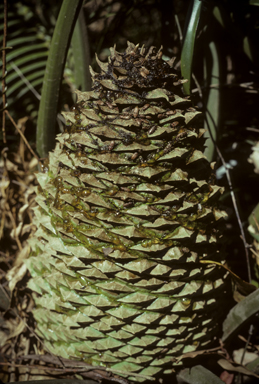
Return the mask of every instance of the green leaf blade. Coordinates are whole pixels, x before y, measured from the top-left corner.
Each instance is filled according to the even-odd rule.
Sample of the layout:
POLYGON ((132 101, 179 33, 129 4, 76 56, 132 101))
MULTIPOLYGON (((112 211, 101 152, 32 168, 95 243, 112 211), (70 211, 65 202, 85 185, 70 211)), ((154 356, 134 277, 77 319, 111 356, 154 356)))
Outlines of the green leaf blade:
POLYGON ((183 85, 184 92, 188 95, 190 95, 191 77, 192 69, 193 55, 196 36, 197 29, 200 17, 202 2, 198 0, 194 0, 191 14, 187 29, 187 30, 183 45, 181 57, 181 72, 183 77, 189 81, 183 85))
POLYGON ((226 319, 223 324, 223 333, 222 340, 223 342, 227 339, 244 323, 252 317, 255 313, 259 311, 259 291, 258 289, 252 293, 248 296, 244 298, 244 299, 231 309, 226 319))

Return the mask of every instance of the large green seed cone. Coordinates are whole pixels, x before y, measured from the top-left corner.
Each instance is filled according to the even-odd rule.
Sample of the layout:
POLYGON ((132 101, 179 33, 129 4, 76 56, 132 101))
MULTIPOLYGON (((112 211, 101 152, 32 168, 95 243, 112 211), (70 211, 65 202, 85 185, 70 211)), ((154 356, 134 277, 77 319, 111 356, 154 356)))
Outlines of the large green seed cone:
POLYGON ((83 360, 94 365, 104 365, 128 375, 130 379, 144 380, 142 376, 151 376, 169 372, 173 367, 174 358, 184 353, 208 346, 218 331, 226 298, 226 280, 224 269, 214 264, 203 264, 203 260, 223 261, 219 223, 225 214, 217 209, 215 205, 221 191, 213 182, 211 167, 202 152, 204 141, 202 137, 204 130, 199 128, 197 112, 180 90, 182 82, 172 67, 172 61, 163 62, 161 49, 157 53, 153 47, 146 54, 144 49, 129 43, 126 52, 121 55, 112 49, 108 65, 100 62, 101 74, 93 74, 93 91, 84 93, 78 92, 78 103, 72 112, 65 114, 68 124, 65 133, 59 135, 55 151, 50 155, 48 172, 38 174, 39 187, 37 199, 39 207, 35 210, 36 236, 31 240, 32 252, 28 265, 32 275, 29 286, 35 292, 37 329, 51 353, 68 358, 83 360))

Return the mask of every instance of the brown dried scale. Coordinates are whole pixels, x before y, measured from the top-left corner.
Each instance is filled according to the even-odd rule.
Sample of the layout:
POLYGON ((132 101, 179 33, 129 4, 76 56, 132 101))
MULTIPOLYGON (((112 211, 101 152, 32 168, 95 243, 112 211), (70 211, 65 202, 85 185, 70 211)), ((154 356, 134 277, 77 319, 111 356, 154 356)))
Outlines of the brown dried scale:
POLYGON ((204 132, 199 121, 199 112, 192 108, 190 100, 182 94, 181 88, 183 81, 173 67, 173 60, 165 62, 162 58, 162 49, 140 47, 129 42, 126 51, 119 54, 113 47, 107 64, 98 61, 102 73, 91 72, 94 84, 90 92, 77 91, 78 103, 72 111, 64 113, 67 123, 65 132, 58 135, 56 149, 49 155, 49 172, 37 174, 39 185, 35 213, 36 235, 31 240, 32 253, 27 263, 32 276, 28 286, 34 291, 35 304, 34 315, 37 322, 37 332, 50 352, 66 358, 81 360, 96 366, 105 366, 131 380, 144 381, 149 377, 173 372, 175 359, 182 354, 208 347, 220 330, 220 323, 226 307, 225 303, 228 298, 228 279, 223 269, 214 264, 203 264, 202 259, 225 263, 222 245, 221 222, 225 214, 216 207, 222 189, 211 182, 213 178, 211 166, 203 154, 204 132))

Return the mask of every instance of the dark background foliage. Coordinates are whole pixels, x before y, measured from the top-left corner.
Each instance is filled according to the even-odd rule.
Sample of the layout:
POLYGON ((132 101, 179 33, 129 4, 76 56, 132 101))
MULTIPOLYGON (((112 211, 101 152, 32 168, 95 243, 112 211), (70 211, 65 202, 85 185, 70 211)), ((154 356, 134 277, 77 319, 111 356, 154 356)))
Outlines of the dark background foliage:
MULTIPOLYGON (((226 224, 228 263, 233 271, 248 282, 247 264, 244 241, 249 249, 254 239, 247 230, 249 216, 259 200, 259 176, 254 171, 255 165, 247 161, 259 139, 259 119, 258 115, 259 95, 258 87, 259 83, 259 2, 251 0, 222 0, 216 1, 202 0, 198 28, 195 37, 194 53, 191 57, 194 76, 190 79, 192 92, 191 97, 195 106, 206 114, 210 92, 213 87, 219 90, 218 97, 211 101, 218 105, 219 115, 217 130, 217 144, 226 163, 230 168, 231 187, 218 154, 215 150, 213 159, 217 164, 217 183, 225 186, 225 192, 222 198, 222 203, 229 213, 229 218, 226 224), (240 226, 232 203, 231 189, 234 190, 239 216, 247 240, 241 239, 240 226), (210 75, 216 57, 220 65, 215 85, 211 86, 210 75), (216 48, 214 57, 209 48, 212 42, 216 48), (204 63, 207 59, 206 69, 204 63)), ((115 44, 118 51, 124 51, 128 41, 149 46, 153 45, 158 47, 162 45, 165 58, 176 56, 176 67, 180 72, 180 62, 183 44, 187 37, 187 29, 192 10, 193 0, 90 0, 85 2, 83 9, 83 17, 87 32, 85 39, 90 51, 90 61, 93 69, 97 70, 95 54, 104 62, 109 55, 109 48, 115 44)), ((17 123, 26 117, 26 123, 22 126, 26 137, 32 149, 36 152, 36 129, 44 72, 52 37, 62 2, 58 0, 28 0, 24 1, 8 0, 8 11, 7 46, 12 47, 6 51, 7 74, 6 78, 8 111, 17 123)), ((71 45, 68 51, 60 95, 58 112, 71 109, 75 101, 74 90, 83 86, 76 83, 75 70, 78 64, 71 45)), ((9 264, 1 261, 1 267, 4 271, 13 265, 18 250, 17 241, 11 234, 12 224, 7 220, 8 224, 1 237, 2 254, 12 255, 9 264)), ((7 142, 2 144, 2 149, 7 148, 8 157, 15 163, 15 157, 11 154, 21 149, 20 137, 11 121, 7 118, 6 123, 7 142)), ((257 287, 259 281, 258 264, 250 251, 252 281, 257 287)), ((12 195, 12 203, 16 210, 22 206, 23 201, 17 207, 19 188, 12 195)), ((1 35, 4 27, 3 18, 4 7, 2 2, 0 6, 1 22, 1 35)), ((56 125, 56 133, 63 131, 63 121, 59 119, 56 125)), ((259 344, 255 326, 253 341, 255 345, 259 344)), ((87 65, 80 63, 84 71, 88 71, 87 65)), ((27 225, 30 221, 28 214, 24 220, 27 225)), ((26 153, 25 160, 29 162, 31 157, 26 153)), ((10 179, 17 177, 9 172, 10 179)), ((24 163, 17 165, 20 170, 24 163)))

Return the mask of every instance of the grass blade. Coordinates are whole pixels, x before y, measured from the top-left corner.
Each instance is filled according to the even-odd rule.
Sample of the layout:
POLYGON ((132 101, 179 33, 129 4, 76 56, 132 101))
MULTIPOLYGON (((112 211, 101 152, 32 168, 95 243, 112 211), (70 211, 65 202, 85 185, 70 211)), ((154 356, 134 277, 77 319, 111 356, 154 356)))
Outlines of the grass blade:
POLYGON ((90 52, 88 36, 83 10, 81 10, 75 27, 71 42, 73 54, 74 62, 74 69, 75 83, 76 89, 80 89, 82 91, 90 91, 91 87, 91 78, 89 69, 90 61, 90 52))
POLYGON ((218 55, 217 48, 216 44, 212 40, 209 44, 207 51, 208 53, 205 58, 204 63, 204 74, 207 84, 208 88, 208 92, 207 97, 205 108, 205 129, 206 127, 205 137, 207 137, 206 144, 206 148, 204 152, 209 161, 212 161, 214 157, 215 147, 215 143, 217 140, 217 134, 219 129, 220 119, 220 63, 218 55))
POLYGON ((187 28, 182 49, 181 58, 181 72, 183 77, 189 81, 183 85, 184 92, 188 95, 190 94, 191 81, 192 67, 194 47, 196 36, 197 29, 199 21, 202 4, 201 0, 194 0, 192 6, 191 13, 187 28))

